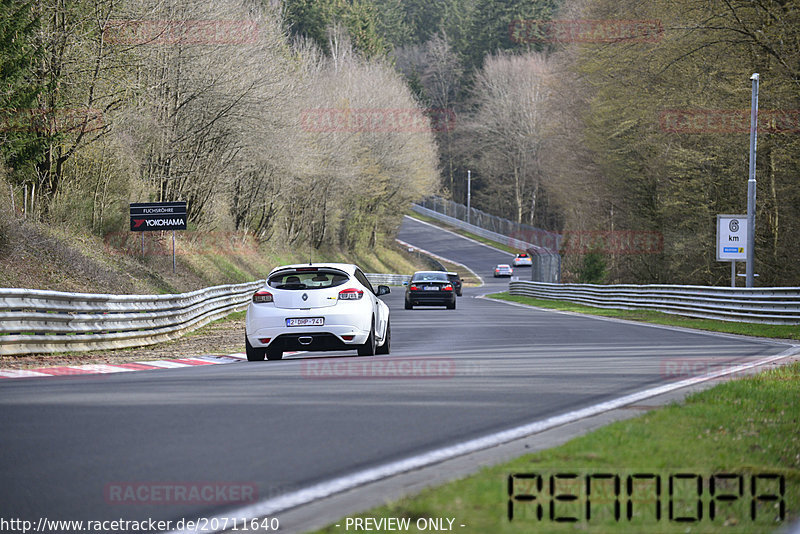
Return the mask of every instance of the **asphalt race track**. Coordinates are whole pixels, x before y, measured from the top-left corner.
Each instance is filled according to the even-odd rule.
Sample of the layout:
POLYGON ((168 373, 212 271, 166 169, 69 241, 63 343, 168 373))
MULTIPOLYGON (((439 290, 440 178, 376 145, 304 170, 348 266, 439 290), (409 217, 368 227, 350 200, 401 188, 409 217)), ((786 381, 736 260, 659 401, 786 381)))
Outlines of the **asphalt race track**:
POLYGON ((0 515, 35 521, 46 516, 49 520, 177 519, 216 516, 238 506, 225 495, 186 504, 151 496, 143 502, 122 502, 111 492, 116 488, 226 484, 254 489, 258 500, 268 499, 348 474, 616 398, 672 380, 667 371, 675 362, 741 362, 781 353, 787 345, 665 329, 522 308, 474 296, 507 288, 507 281, 490 278, 495 263, 510 263, 511 256, 406 218, 398 238, 469 266, 488 282, 483 288, 466 288, 454 311, 438 308, 403 309, 403 288, 395 288, 385 299, 392 311, 392 355, 369 358, 351 357, 348 352, 293 356, 281 362, 250 362, 103 375, 0 381, 0 515))

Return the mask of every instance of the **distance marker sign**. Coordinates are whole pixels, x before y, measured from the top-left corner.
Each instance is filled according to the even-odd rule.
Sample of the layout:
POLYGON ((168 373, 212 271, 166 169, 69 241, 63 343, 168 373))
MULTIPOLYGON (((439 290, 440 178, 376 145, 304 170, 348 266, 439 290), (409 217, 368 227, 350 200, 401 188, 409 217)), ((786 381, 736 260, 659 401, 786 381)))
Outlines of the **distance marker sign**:
POLYGON ((187 204, 184 200, 180 202, 142 203, 130 203, 130 230, 136 232, 170 230, 185 230, 187 217, 187 204))
POLYGON ((747 215, 717 215, 717 261, 746 261, 747 236, 747 215))

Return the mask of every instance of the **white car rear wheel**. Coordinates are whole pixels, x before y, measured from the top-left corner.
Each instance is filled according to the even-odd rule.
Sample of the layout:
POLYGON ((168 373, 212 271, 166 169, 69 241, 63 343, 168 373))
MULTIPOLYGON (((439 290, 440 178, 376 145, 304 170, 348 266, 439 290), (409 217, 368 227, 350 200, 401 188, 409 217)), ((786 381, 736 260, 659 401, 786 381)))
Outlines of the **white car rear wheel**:
POLYGON ((246 337, 246 354, 248 361, 263 361, 265 358, 266 350, 261 348, 255 348, 251 346, 248 339, 246 337))
POLYGON ((387 323, 386 330, 386 338, 383 344, 376 349, 376 354, 385 355, 390 353, 391 333, 391 327, 390 323, 387 323))
POLYGON ((266 350, 266 356, 268 360, 281 360, 284 353, 280 350, 269 346, 266 350))
POLYGON ((363 356, 372 356, 376 354, 376 350, 377 344, 376 338, 374 330, 374 318, 372 324, 370 331, 370 333, 365 343, 358 348, 358 355, 363 356))

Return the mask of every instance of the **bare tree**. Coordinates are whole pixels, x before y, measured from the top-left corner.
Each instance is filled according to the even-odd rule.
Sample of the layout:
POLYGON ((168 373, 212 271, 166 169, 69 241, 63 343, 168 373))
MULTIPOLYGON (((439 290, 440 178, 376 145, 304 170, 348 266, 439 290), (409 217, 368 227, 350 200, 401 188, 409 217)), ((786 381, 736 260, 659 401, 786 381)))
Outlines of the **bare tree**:
POLYGON ((51 131, 54 141, 42 166, 43 184, 57 203, 63 218, 98 229, 123 224, 128 201, 157 200, 188 200, 191 222, 208 228, 220 227, 287 243, 307 243, 314 247, 338 245, 353 247, 373 245, 394 228, 409 201, 433 192, 438 186, 435 139, 421 108, 399 74, 384 59, 366 59, 355 52, 343 27, 333 27, 329 30, 331 55, 327 56, 306 40, 290 42, 282 29, 277 8, 254 0, 222 0, 211 3, 198 0, 85 0, 73 3, 49 0, 41 5, 53 9, 50 27, 39 37, 50 48, 41 72, 55 80, 43 106, 101 107, 103 122, 95 133, 84 127, 69 137, 51 131), (304 123, 304 114, 313 109, 377 117, 416 116, 415 124, 367 124, 355 129, 345 122, 314 130, 304 123))
POLYGON ((429 111, 435 119, 436 137, 450 195, 455 192, 455 173, 458 150, 455 144, 455 127, 457 115, 457 107, 463 74, 463 66, 452 46, 448 36, 443 30, 421 45, 407 45, 395 51, 395 55, 398 69, 409 79, 418 79, 424 88, 425 102, 431 109, 429 111))
POLYGON ((485 183, 485 197, 495 196, 494 204, 505 213, 510 210, 513 219, 522 222, 527 212, 529 221, 533 222, 536 215, 537 199, 542 182, 543 169, 541 161, 541 149, 545 126, 545 105, 548 95, 546 83, 549 66, 547 59, 537 52, 524 55, 495 55, 487 58, 482 69, 476 76, 474 95, 477 108, 470 122, 474 154, 478 154, 477 162, 479 173, 485 183))

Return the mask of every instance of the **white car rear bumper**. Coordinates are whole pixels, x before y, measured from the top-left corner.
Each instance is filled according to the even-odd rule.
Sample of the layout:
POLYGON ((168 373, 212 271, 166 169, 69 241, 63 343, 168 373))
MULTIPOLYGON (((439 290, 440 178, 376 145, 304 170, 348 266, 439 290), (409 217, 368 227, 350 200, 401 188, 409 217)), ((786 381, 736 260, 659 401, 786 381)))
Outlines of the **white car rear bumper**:
POLYGON ((370 333, 371 325, 371 314, 360 312, 353 309, 361 303, 349 302, 339 302, 335 307, 317 308, 307 310, 277 308, 270 304, 256 305, 251 304, 248 309, 246 321, 246 336, 252 347, 266 348, 270 343, 263 343, 259 340, 269 338, 271 343, 274 339, 283 334, 329 333, 334 335, 347 345, 360 345, 365 343, 370 333), (323 326, 310 326, 288 327, 286 321, 290 318, 310 318, 321 317, 325 320, 323 326), (345 340, 342 336, 354 336, 352 340, 345 340))

